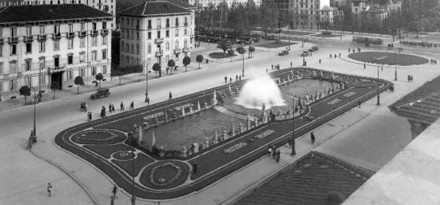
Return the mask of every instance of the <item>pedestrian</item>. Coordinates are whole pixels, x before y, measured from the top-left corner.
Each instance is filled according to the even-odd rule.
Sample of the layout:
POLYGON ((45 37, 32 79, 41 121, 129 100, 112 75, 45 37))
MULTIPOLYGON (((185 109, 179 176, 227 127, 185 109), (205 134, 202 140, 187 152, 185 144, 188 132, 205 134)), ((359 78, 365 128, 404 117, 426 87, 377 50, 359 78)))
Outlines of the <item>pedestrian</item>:
POLYGON ((134 101, 132 101, 130 105, 130 108, 133 109, 134 109, 134 101))
POLYGON ((290 62, 290 66, 292 69, 293 64, 294 63, 290 62))
POLYGON ((266 67, 266 73, 268 73, 268 69, 266 67))
POLYGON ((335 60, 337 57, 336 53, 334 56, 335 60))
POLYGON ((273 68, 274 66, 272 63, 271 67, 273 71, 275 69, 273 68))
POLYGON ((348 48, 348 53, 350 53, 350 48, 348 48))
POLYGON ((243 80, 242 79, 240 75, 239 77, 239 81, 243 80))
POLYGON ((276 152, 275 157, 276 163, 279 163, 280 159, 280 151, 279 148, 276 152))
POLYGON ((364 67, 363 65, 365 71, 366 67, 366 63, 364 61, 364 67))
POLYGON ((98 82, 96 81, 94 81, 95 85, 95 87, 98 87, 98 82))
POLYGON ((225 83, 227 83, 227 76, 224 77, 225 83))
MULTIPOLYGON (((236 83, 238 80, 238 75, 236 75, 236 83)), ((267 73, 267 68, 266 71, 267 73)))
POLYGON ((273 152, 273 150, 272 146, 269 146, 268 150, 268 154, 270 158, 271 157, 273 152))
POLYGON ((359 99, 358 104, 358 108, 361 108, 361 105, 362 103, 359 99))
POLYGON ((111 102, 108 106, 109 113, 113 112, 112 111, 111 102))
POLYGON ((410 75, 407 76, 408 82, 410 82, 410 75))
POLYGON ((82 101, 80 104, 80 110, 83 111, 84 109, 84 103, 82 101))
POLYGON ((381 71, 383 71, 383 66, 381 66, 381 71))
POLYGON ((146 101, 148 106, 150 104, 150 100, 148 96, 147 95, 146 101))
POLYGON ((173 93, 169 92, 169 99, 172 99, 172 94, 173 93))
POLYGON ((118 189, 116 185, 115 184, 112 190, 112 196, 115 200, 116 199, 118 198, 116 194, 117 194, 118 189))
POLYGON ((315 136, 313 132, 312 131, 310 135, 311 137, 311 142, 313 146, 315 142, 315 136))
POLYGON ((339 53, 339 59, 341 57, 341 53, 339 53))
POLYGON ((123 102, 121 102, 120 105, 120 110, 124 110, 125 108, 123 102))
POLYGON ((319 64, 321 64, 321 59, 319 59, 319 64))
POLYGON ((84 111, 87 112, 88 108, 87 102, 86 104, 84 101, 84 111))
POLYGON ((114 104, 111 104, 112 113, 113 112, 115 112, 114 104))
POLYGON ((230 83, 232 83, 232 77, 230 77, 230 83))
POLYGON ((197 173, 198 168, 197 163, 193 162, 192 166, 193 168, 193 174, 196 175, 197 173))
POLYGON ((48 196, 51 197, 52 188, 53 188, 51 184, 52 183, 48 183, 47 188, 48 196))
POLYGON ((332 58, 332 54, 330 54, 330 58, 332 58))

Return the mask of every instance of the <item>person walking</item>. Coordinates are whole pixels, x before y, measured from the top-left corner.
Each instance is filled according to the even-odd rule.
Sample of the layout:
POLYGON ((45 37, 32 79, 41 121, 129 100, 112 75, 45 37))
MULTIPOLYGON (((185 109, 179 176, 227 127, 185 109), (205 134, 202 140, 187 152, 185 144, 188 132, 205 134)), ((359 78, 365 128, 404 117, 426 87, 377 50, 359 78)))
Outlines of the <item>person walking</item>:
POLYGON ((48 196, 51 197, 52 188, 53 188, 51 184, 52 183, 48 183, 47 188, 48 196))
POLYGON ((130 104, 130 108, 133 109, 134 109, 134 102, 133 100, 130 104))
POLYGON ((115 199, 119 198, 117 197, 117 193, 118 189, 116 185, 115 184, 112 190, 112 197, 115 199))
POLYGON ((230 77, 230 83, 232 83, 232 77, 230 77))
POLYGON ((193 169, 193 174, 196 175, 197 173, 198 168, 197 163, 194 162, 192 165, 193 169))
POLYGON ((84 101, 84 111, 87 112, 88 108, 87 102, 86 104, 84 101))
POLYGON ((275 155, 275 159, 276 163, 279 163, 280 159, 280 151, 278 148, 275 155))
POLYGON ((295 139, 292 139, 291 148, 291 156, 297 155, 296 154, 295 143, 295 139))
POLYGON ((227 78, 228 80, 227 76, 224 77, 225 83, 227 83, 227 78))
POLYGON ((169 99, 172 99, 172 94, 173 93, 169 92, 169 99))
MULTIPOLYGON (((236 77, 236 83, 238 80, 238 75, 234 76, 236 77)), ((267 73, 267 68, 266 71, 267 73)))
POLYGON ((111 102, 108 106, 109 113, 113 112, 112 111, 112 107, 111 102))
POLYGON ((361 105, 362 103, 359 99, 358 104, 358 108, 361 108, 361 105))
POLYGON ((124 110, 125 108, 123 102, 121 102, 120 105, 120 110, 124 110))
POLYGON ((147 105, 150 105, 150 100, 148 96, 147 97, 146 99, 147 105))
POLYGON ((313 146, 315 142, 315 136, 313 132, 312 131, 310 135, 311 137, 311 142, 313 146))

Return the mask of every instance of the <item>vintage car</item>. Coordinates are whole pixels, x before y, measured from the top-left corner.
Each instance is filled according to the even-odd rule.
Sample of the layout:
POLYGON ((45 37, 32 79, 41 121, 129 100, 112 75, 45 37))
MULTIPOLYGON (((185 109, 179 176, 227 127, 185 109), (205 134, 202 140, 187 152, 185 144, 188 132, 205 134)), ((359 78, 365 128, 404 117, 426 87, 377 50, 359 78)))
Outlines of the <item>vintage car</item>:
POLYGON ((102 98, 107 97, 110 95, 109 89, 107 88, 100 88, 96 91, 97 92, 91 95, 91 99, 98 99, 102 98))

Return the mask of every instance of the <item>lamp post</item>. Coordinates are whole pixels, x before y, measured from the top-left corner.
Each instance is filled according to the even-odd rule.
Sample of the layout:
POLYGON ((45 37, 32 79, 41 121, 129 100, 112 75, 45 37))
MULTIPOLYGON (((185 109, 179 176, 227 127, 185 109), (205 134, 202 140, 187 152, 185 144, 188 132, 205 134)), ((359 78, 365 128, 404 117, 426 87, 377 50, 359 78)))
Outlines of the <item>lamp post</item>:
POLYGON ((34 138, 36 143, 36 130, 37 132, 36 127, 36 104, 38 103, 36 89, 32 87, 30 88, 34 91, 33 104, 34 109, 33 112, 33 130, 32 135, 34 138))
POLYGON ((128 153, 132 153, 133 154, 132 163, 132 171, 133 169, 132 178, 132 196, 131 201, 132 205, 135 205, 136 198, 134 193, 135 189, 135 160, 136 152, 133 147, 133 150, 128 151, 128 153))
POLYGON ((149 72, 145 62, 144 61, 144 65, 146 74, 146 85, 145 98, 145 102, 148 102, 148 72, 149 72))
MULTIPOLYGON (((379 88, 379 84, 377 86, 377 104, 379 107, 380 103, 380 95, 379 88)), ((377 79, 379 80, 379 65, 378 63, 377 70, 377 79)), ((377 82, 379 83, 379 81, 377 82)))

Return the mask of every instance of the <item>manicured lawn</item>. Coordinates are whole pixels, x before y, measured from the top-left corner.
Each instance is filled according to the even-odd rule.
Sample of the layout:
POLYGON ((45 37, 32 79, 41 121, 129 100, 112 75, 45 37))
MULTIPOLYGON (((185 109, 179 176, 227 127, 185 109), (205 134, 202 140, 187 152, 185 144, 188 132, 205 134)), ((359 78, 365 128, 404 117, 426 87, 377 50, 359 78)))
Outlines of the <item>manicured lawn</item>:
POLYGON ((428 63, 428 59, 412 55, 399 53, 397 54, 389 52, 361 52, 359 53, 352 53, 348 55, 351 58, 360 61, 362 61, 370 63, 380 64, 397 65, 404 65, 402 66, 411 65, 416 65, 428 63))
POLYGON ((214 53, 210 53, 209 56, 210 57, 216 59, 230 58, 231 57, 236 56, 235 54, 232 56, 230 56, 227 52, 226 55, 222 52, 212 52, 214 53))
POLYGON ((309 35, 314 33, 302 31, 282 31, 283 34, 298 35, 309 35))
POLYGON ((297 43, 291 42, 292 43, 282 41, 276 42, 278 41, 270 41, 272 42, 268 42, 255 45, 259 47, 270 48, 277 48, 284 47, 292 45, 294 45, 297 43))
POLYGON ((395 108, 403 104, 405 104, 428 97, 434 94, 439 93, 440 83, 440 76, 439 76, 434 79, 433 80, 426 83, 422 86, 416 90, 405 96, 399 100, 394 103, 391 107, 395 108))
POLYGON ((336 34, 325 35, 321 34, 316 34, 311 36, 324 37, 339 37, 342 35, 336 34))

